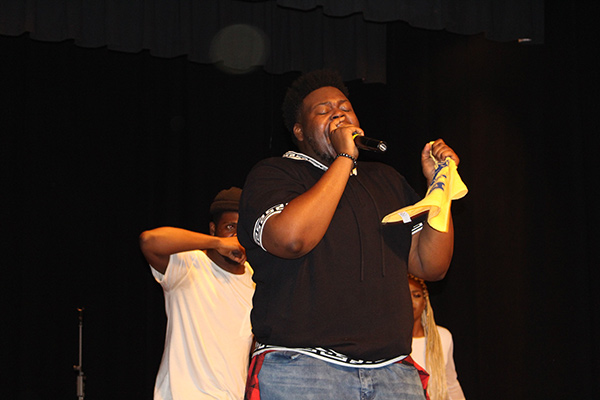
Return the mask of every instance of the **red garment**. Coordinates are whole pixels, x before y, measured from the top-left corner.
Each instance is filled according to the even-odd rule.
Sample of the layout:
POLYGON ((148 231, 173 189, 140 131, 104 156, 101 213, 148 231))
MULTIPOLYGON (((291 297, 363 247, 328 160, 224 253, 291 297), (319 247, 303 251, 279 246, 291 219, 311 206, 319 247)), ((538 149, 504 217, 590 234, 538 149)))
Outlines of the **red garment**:
POLYGON ((245 400, 260 400, 260 393, 258 375, 263 363, 265 355, 271 351, 267 351, 252 357, 248 372, 248 377, 246 385, 245 400))
POLYGON ((425 396, 427 400, 430 400, 427 390, 429 375, 426 371, 409 356, 406 357, 406 358, 399 362, 407 364, 412 365, 417 369, 424 391, 425 396))

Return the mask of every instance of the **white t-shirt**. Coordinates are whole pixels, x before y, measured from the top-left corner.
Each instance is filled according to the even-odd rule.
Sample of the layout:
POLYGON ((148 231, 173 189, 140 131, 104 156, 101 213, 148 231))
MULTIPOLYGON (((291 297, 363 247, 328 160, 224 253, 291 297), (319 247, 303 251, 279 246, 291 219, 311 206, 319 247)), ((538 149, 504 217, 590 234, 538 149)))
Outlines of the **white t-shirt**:
MULTIPOLYGON (((457 377, 457 375, 453 358, 453 343, 452 336, 449 330, 441 326, 437 326, 441 341, 446 372, 447 385, 449 397, 450 400, 464 400, 465 397, 457 377)), ((428 371, 426 363, 426 342, 425 337, 417 338, 412 338, 412 351, 411 356, 415 362, 428 371)))
POLYGON ((238 275, 227 272, 214 263, 204 252, 196 250, 171 255, 167 269, 164 275, 151 268, 153 276, 163 287, 167 320, 165 347, 156 381, 154 395, 154 400, 177 400, 206 399, 243 400, 248 367, 250 347, 252 340, 250 317, 254 287, 251 268, 247 263, 245 274, 238 275))

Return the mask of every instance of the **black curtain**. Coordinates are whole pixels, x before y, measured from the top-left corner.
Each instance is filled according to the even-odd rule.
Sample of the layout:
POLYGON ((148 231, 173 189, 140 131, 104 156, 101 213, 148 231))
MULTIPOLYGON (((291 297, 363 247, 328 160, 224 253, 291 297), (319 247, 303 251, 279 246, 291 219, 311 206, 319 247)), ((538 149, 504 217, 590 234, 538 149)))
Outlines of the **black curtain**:
MULTIPOLYGON (((209 202, 221 188, 243 184, 248 169, 261 158, 282 153, 291 146, 278 110, 286 88, 298 72, 273 74, 259 68, 242 72, 189 61, 189 53, 170 58, 154 56, 150 48, 120 53, 105 43, 84 47, 74 38, 53 42, 40 41, 32 33, 0 35, 0 152, 2 251, 4 255, 2 353, 3 375, 2 398, 21 399, 76 398, 74 366, 78 361, 78 307, 84 307, 83 369, 87 376, 86 398, 149 399, 162 352, 165 322, 163 297, 139 251, 136 238, 142 230, 164 224, 207 232, 209 202)), ((453 331, 458 375, 468 399, 525 399, 592 398, 598 391, 598 270, 594 250, 597 245, 594 169, 598 140, 596 62, 592 52, 598 35, 593 28, 599 5, 590 1, 573 5, 546 1, 546 33, 543 46, 490 40, 485 33, 470 35, 416 28, 399 21, 385 24, 385 84, 349 79, 351 98, 365 131, 390 143, 389 154, 360 156, 385 162, 399 169, 419 192, 425 191, 417 156, 425 142, 442 136, 461 155, 460 173, 471 192, 453 205, 456 229, 455 257, 445 280, 430 284, 437 321, 453 331)))
POLYGON ((145 49, 155 56, 170 58, 185 55, 189 60, 202 63, 220 62, 229 71, 244 73, 261 66, 268 72, 280 74, 291 71, 307 71, 325 66, 338 69, 347 80, 361 78, 368 82, 386 82, 386 25, 380 22, 405 21, 412 26, 464 34, 486 33, 488 38, 501 41, 513 41, 523 37, 538 43, 544 42, 543 0, 469 0, 451 1, 429 0, 309 1, 305 0, 249 1, 231 0, 209 1, 182 0, 175 3, 169 0, 157 0, 76 2, 67 0, 57 0, 50 2, 34 2, 18 0, 3 0, 0 4, 0 35, 17 36, 27 32, 34 39, 45 41, 60 41, 72 38, 78 46, 90 48, 106 47, 112 50, 136 53, 145 49))

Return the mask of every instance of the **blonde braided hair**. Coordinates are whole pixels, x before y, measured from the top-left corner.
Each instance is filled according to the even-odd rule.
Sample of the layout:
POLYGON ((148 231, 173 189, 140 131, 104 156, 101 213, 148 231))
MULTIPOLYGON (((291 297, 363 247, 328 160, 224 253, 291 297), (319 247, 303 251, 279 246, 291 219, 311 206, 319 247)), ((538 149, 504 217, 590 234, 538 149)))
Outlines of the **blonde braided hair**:
POLYGON ((430 302, 428 290, 424 280, 414 276, 408 273, 409 278, 415 281, 422 287, 426 303, 425 307, 421 315, 421 322, 424 331, 426 343, 426 359, 427 371, 430 375, 428 390, 431 400, 444 400, 448 399, 448 394, 445 365, 441 341, 430 302))

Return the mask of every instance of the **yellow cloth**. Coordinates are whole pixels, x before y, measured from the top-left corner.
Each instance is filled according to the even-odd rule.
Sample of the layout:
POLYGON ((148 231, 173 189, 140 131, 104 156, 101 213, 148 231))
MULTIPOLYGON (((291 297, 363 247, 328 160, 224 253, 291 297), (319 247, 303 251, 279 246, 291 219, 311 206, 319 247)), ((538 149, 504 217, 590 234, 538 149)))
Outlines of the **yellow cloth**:
POLYGON ((420 201, 413 205, 405 207, 387 215, 382 219, 382 223, 392 223, 402 221, 406 223, 411 221, 411 217, 429 211, 428 222, 431 227, 439 231, 444 232, 448 232, 451 203, 452 200, 460 199, 466 195, 468 190, 457 172, 457 167, 454 161, 449 157, 439 164, 436 160, 436 168, 432 182, 425 197, 420 201))

